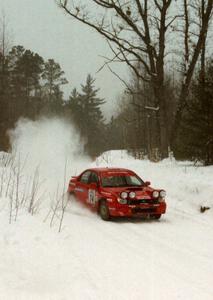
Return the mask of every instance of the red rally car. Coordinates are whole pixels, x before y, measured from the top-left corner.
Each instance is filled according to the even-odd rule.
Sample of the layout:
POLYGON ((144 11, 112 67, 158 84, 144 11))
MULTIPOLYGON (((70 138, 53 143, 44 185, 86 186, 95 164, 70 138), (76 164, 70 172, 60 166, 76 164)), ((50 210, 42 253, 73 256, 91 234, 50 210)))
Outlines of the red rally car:
POLYGON ((148 217, 149 216, 155 219, 159 219, 166 211, 166 204, 165 200, 166 192, 161 189, 154 189, 150 186, 150 182, 145 182, 131 170, 118 168, 94 168, 86 170, 78 176, 73 176, 69 183, 68 192, 73 195, 79 200, 98 212, 103 220, 108 220, 112 217, 125 216, 125 217, 140 216, 148 217))

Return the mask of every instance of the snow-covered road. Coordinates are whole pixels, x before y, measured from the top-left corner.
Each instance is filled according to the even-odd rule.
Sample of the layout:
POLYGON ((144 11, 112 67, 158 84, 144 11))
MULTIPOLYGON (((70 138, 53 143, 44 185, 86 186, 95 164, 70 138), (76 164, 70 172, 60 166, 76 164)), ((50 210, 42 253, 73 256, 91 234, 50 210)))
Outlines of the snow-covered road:
MULTIPOLYGON (((18 221, 8 225, 8 211, 2 210, 0 214, 0 300, 21 299, 44 299, 109 300, 113 299, 138 300, 142 299, 147 300, 213 300, 213 208, 203 214, 199 213, 199 205, 213 205, 213 189, 212 184, 213 168, 196 168, 187 163, 179 164, 173 161, 165 161, 158 164, 154 164, 147 161, 137 161, 128 157, 118 157, 113 153, 113 161, 107 161, 107 165, 122 166, 130 168, 136 171, 146 180, 153 180, 153 186, 167 188, 168 213, 160 221, 133 219, 120 219, 109 222, 104 222, 95 214, 83 207, 73 199, 69 203, 65 216, 62 233, 57 234, 57 223, 50 229, 49 220, 42 222, 44 216, 41 213, 33 217, 23 212, 18 216, 18 221)), ((106 165, 106 160, 93 163, 97 165, 106 165)))
POLYGON ((200 220, 193 217, 172 211, 160 221, 142 220, 118 220, 111 222, 103 222, 93 213, 87 210, 73 200, 69 204, 62 233, 60 234, 49 228, 46 223, 42 223, 39 217, 21 216, 19 221, 9 226, 7 216, 1 224, 0 254, 2 258, 0 262, 0 299, 122 299, 183 299, 212 300, 213 290, 213 261, 212 257, 213 241, 212 237, 213 223, 207 222, 204 215, 200 220))

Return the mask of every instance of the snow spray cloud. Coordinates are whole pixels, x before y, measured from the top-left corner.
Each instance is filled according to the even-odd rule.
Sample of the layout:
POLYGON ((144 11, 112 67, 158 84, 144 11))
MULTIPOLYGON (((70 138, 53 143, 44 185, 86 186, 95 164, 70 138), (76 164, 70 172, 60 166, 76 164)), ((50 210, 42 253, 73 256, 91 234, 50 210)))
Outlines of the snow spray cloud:
POLYGON ((24 164, 24 172, 27 177, 32 176, 36 169, 38 169, 40 178, 45 184, 45 189, 49 190, 49 193, 53 192, 58 185, 63 185, 64 181, 65 167, 66 164, 66 178, 65 180, 66 186, 71 175, 75 175, 82 171, 90 163, 90 159, 83 152, 83 142, 74 126, 62 119, 58 118, 45 118, 35 121, 24 119, 19 120, 15 129, 10 132, 10 139, 13 153, 15 152, 16 157, 20 157, 22 164, 24 164))

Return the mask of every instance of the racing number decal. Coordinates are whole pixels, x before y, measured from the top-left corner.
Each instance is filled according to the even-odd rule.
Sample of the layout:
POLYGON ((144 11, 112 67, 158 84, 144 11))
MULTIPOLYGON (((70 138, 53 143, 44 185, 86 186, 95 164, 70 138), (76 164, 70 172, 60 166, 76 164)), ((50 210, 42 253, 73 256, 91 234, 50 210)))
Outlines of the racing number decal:
POLYGON ((89 203, 94 205, 96 203, 97 199, 96 195, 96 191, 92 189, 89 189, 88 194, 88 201, 89 203))

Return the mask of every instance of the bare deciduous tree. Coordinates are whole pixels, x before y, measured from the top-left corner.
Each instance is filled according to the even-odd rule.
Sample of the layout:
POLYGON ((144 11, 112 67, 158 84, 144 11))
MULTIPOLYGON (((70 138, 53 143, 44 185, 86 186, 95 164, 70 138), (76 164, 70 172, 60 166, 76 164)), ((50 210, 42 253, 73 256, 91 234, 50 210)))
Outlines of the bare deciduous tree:
POLYGON ((146 0, 141 1, 137 0, 132 1, 118 0, 105 1, 99 0, 91 0, 89 6, 83 5, 81 1, 69 1, 59 0, 59 5, 65 12, 75 19, 94 29, 106 39, 113 53, 113 58, 109 59, 106 63, 115 62, 124 62, 131 68, 138 78, 146 82, 150 82, 155 96, 156 106, 159 106, 158 115, 161 153, 162 157, 167 157, 168 153, 169 140, 166 105, 165 100, 166 96, 164 87, 165 75, 166 35, 174 21, 182 16, 177 14, 173 14, 169 12, 173 0, 165 0, 161 1, 155 0, 150 1, 146 0), (92 12, 95 8, 98 13, 96 18, 92 12), (138 63, 143 67, 140 68, 135 67, 138 63))
POLYGON ((184 68, 184 74, 178 104, 177 112, 176 112, 174 124, 172 129, 171 142, 174 146, 178 133, 179 129, 182 119, 183 112, 187 104, 187 98, 189 93, 189 89, 192 81, 194 72, 200 55, 202 56, 202 63, 204 69, 205 59, 205 49, 206 39, 208 31, 213 9, 213 0, 196 0, 192 1, 184 0, 184 40, 185 50, 184 57, 185 61, 184 68), (191 53, 189 49, 189 42, 192 41, 190 49, 191 49, 191 53), (189 16, 190 11, 192 19, 190 23, 189 16))
POLYGON ((165 78, 165 63, 167 54, 168 40, 168 33, 176 33, 175 22, 180 19, 185 23, 184 30, 185 64, 184 77, 179 97, 178 106, 172 131, 171 142, 173 143, 176 138, 187 96, 194 72, 208 28, 210 18, 212 12, 213 0, 203 0, 203 11, 201 24, 191 51, 190 46, 190 41, 194 36, 196 32, 191 31, 189 16, 193 16, 193 27, 197 23, 196 14, 202 6, 202 0, 195 0, 191 1, 185 0, 178 2, 178 9, 174 9, 175 0, 135 0, 131 1, 119 0, 88 0, 86 6, 83 1, 63 0, 58 0, 58 5, 70 16, 74 19, 92 28, 106 39, 113 54, 113 57, 107 60, 106 64, 113 62, 124 62, 131 68, 138 78, 146 82, 150 82, 155 96, 156 107, 159 107, 157 114, 159 125, 160 147, 162 158, 168 156, 169 136, 169 130, 167 122, 168 117, 166 103, 165 78), (137 68, 138 63, 143 67, 137 68), (183 11, 179 8, 183 5, 183 11), (94 10, 97 12, 95 17, 94 10))

